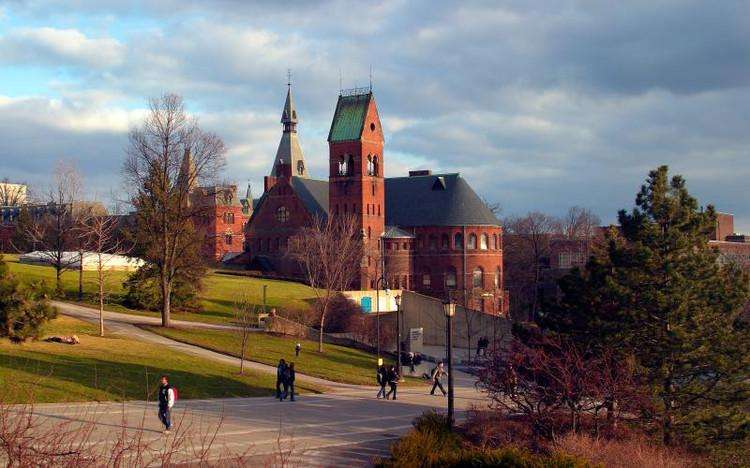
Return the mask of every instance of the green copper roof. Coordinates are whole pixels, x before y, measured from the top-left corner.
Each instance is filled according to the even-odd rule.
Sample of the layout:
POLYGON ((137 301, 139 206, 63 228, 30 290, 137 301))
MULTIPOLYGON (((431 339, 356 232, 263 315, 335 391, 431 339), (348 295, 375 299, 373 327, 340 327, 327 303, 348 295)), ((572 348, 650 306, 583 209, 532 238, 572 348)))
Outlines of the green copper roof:
POLYGON ((346 96, 339 96, 335 113, 329 134, 328 141, 331 142, 356 140, 360 138, 362 131, 371 95, 371 93, 346 96))

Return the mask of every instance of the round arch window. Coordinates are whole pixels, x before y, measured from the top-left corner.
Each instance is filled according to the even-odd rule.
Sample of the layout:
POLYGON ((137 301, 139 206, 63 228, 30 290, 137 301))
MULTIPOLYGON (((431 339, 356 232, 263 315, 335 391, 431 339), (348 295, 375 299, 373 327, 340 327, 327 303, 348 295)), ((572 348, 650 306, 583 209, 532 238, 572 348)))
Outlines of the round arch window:
POLYGON ((283 223, 288 221, 289 219, 289 210, 284 206, 280 207, 276 210, 276 212, 275 217, 278 222, 282 222, 283 223))

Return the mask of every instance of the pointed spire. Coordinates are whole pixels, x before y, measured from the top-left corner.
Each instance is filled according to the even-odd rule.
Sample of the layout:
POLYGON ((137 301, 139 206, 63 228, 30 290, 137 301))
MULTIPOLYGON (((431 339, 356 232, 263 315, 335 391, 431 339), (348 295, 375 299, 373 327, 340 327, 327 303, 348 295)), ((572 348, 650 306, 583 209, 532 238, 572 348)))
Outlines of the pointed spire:
POLYGON ((298 117, 292 96, 291 85, 291 73, 288 76, 288 87, 286 99, 281 119, 283 126, 283 133, 277 151, 273 167, 270 176, 276 176, 277 172, 277 166, 282 163, 289 164, 291 175, 299 177, 308 177, 308 174, 302 151, 299 144, 296 127, 298 122, 298 117))

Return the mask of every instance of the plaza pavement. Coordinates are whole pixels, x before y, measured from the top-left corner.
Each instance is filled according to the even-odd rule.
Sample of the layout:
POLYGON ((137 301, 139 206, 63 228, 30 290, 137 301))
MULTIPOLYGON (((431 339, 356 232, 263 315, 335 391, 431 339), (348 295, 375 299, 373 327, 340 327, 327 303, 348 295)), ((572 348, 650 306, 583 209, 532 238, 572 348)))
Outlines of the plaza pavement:
MULTIPOLYGON (((35 406, 35 412, 42 425, 65 421, 74 423, 87 422, 96 425, 88 443, 106 445, 112 443, 114 433, 123 429, 133 432, 143 431, 144 440, 158 448, 168 446, 175 437, 188 437, 178 448, 178 459, 195 457, 196 447, 216 430, 216 437, 209 452, 209 459, 219 465, 240 454, 245 454, 245 461, 249 466, 283 465, 269 457, 285 455, 284 466, 370 466, 374 457, 387 457, 389 445, 410 428, 413 419, 427 410, 445 411, 447 400, 441 395, 429 396, 429 385, 400 389, 397 401, 376 400, 376 387, 341 384, 298 374, 298 379, 322 385, 330 389, 330 393, 319 395, 301 395, 296 402, 280 402, 270 397, 197 400, 178 400, 173 416, 177 429, 169 436, 162 435, 154 402, 133 401, 122 403, 45 404, 35 406)), ((110 332, 162 345, 183 352, 222 362, 237 364, 236 358, 174 341, 146 331, 134 325, 145 317, 111 313, 105 317, 105 325, 110 332)), ((468 407, 486 405, 486 398, 475 389, 473 376, 456 371, 455 378, 457 418, 461 418, 468 407)), ((98 321, 98 312, 89 308, 63 303, 55 303, 61 313, 89 321, 98 321)), ((274 367, 252 362, 249 367, 265 372, 276 372, 274 367)))

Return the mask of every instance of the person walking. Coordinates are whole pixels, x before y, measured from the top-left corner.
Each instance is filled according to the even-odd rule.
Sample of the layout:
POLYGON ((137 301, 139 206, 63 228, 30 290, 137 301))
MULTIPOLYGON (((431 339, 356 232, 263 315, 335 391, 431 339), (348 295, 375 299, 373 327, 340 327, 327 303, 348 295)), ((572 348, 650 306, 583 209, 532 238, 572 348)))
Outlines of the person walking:
POLYGON ((380 399, 382 394, 382 398, 386 398, 386 387, 388 380, 388 373, 386 369, 385 365, 381 364, 378 368, 376 372, 377 384, 381 387, 377 395, 377 399, 380 399))
POLYGON ((301 349, 301 344, 298 342, 295 346, 295 356, 298 357, 299 357, 301 349))
POLYGON ((286 365, 283 370, 282 375, 282 386, 283 390, 281 395, 280 400, 281 401, 285 400, 289 394, 289 389, 291 376, 290 371, 290 365, 286 365))
POLYGON ((390 388, 389 392, 385 395, 387 400, 392 393, 393 396, 393 400, 397 400, 397 387, 400 376, 395 366, 391 366, 388 372, 387 376, 388 384, 390 388))
POLYGON ((444 367, 442 362, 439 362, 437 366, 433 369, 432 374, 433 385, 430 394, 434 396, 436 388, 439 388, 444 396, 448 395, 443 387, 441 381, 443 377, 447 376, 447 371, 445 371, 444 367))
POLYGON ((408 363, 410 370, 410 374, 414 375, 415 371, 415 356, 414 352, 409 352, 408 355, 408 363))
POLYGON ((282 394, 282 388, 285 370, 286 370, 286 363, 284 359, 280 359, 279 363, 277 367, 276 393, 276 398, 281 400, 282 394))
POLYGON ((289 393, 290 401, 295 401, 295 389, 294 384, 296 376, 295 371, 294 363, 292 361, 287 368, 287 380, 285 386, 285 394, 288 388, 289 393))
POLYGON ((171 429, 171 410, 175 401, 175 393, 168 381, 168 377, 165 375, 161 375, 160 384, 158 391, 158 405, 159 403, 158 415, 160 420, 165 427, 163 434, 169 434, 171 429))

